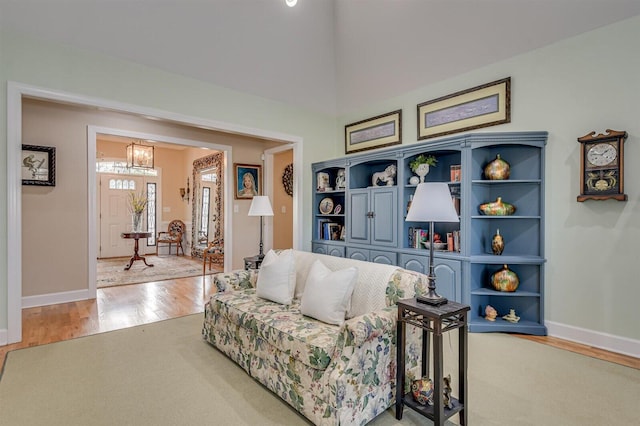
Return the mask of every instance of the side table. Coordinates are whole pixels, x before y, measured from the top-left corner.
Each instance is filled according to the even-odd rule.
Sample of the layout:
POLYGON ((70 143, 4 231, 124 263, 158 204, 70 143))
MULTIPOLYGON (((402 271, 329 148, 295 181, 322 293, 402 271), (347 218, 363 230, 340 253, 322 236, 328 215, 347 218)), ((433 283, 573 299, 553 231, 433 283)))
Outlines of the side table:
POLYGON ((244 260, 244 266, 245 270, 254 269, 259 269, 261 265, 263 258, 262 258, 258 256, 254 256, 252 257, 245 257, 244 260))
POLYGON ((142 260, 146 266, 152 267, 155 265, 147 263, 147 262, 144 256, 139 256, 139 238, 148 238, 154 235, 150 232, 121 232, 121 238, 128 239, 135 239, 134 248, 134 254, 131 258, 128 264, 124 269, 129 270, 134 262, 134 261, 138 260, 142 260))
POLYGON ((444 425, 445 420, 460 412, 460 425, 467 424, 467 410, 465 409, 467 392, 467 367, 468 359, 467 336, 468 332, 467 313, 470 309, 469 306, 450 301, 440 306, 433 306, 417 302, 415 298, 398 300, 397 339, 397 370, 396 393, 396 419, 401 420, 404 406, 408 406, 433 421, 435 425, 444 425), (405 364, 406 324, 410 324, 422 329, 422 376, 429 376, 429 361, 433 352, 433 405, 421 405, 414 400, 411 392, 404 394, 405 382, 405 364), (443 333, 450 331, 459 329, 458 372, 458 398, 451 398, 452 408, 445 408, 443 404, 443 333), (433 341, 433 348, 429 347, 430 336, 433 341))

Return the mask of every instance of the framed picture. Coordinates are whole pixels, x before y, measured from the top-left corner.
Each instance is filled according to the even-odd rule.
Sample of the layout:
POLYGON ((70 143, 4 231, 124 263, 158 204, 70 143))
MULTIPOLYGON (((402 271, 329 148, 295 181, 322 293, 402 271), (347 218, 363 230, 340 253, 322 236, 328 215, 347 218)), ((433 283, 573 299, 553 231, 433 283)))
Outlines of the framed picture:
POLYGON ((22 185, 55 186, 55 147, 50 147, 30 145, 22 145, 21 162, 21 167, 22 185))
POLYGON ((397 110, 392 112, 347 125, 345 127, 345 151, 347 154, 355 152, 378 148, 402 143, 401 142, 401 110, 397 110))
POLYGON ((417 105, 418 127, 418 140, 424 139, 510 122, 510 77, 499 80, 429 101, 417 105))
POLYGON ((235 177, 235 199, 251 199, 256 195, 260 195, 261 191, 261 165, 240 164, 234 163, 235 177))

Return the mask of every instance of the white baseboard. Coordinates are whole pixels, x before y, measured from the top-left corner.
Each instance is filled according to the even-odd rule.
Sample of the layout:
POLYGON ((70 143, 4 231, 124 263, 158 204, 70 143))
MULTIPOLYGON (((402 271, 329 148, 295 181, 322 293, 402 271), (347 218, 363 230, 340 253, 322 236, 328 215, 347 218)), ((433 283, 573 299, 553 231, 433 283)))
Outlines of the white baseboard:
POLYGON ((8 330, 6 329, 0 329, 0 346, 4 346, 8 344, 8 330))
POLYGON ((630 356, 640 358, 640 340, 636 340, 628 338, 568 325, 545 320, 549 336, 557 337, 566 340, 630 356))
POLYGON ((48 305, 72 302, 82 300, 87 300, 92 298, 88 289, 80 290, 47 294, 41 295, 22 297, 22 308, 29 308, 48 305))

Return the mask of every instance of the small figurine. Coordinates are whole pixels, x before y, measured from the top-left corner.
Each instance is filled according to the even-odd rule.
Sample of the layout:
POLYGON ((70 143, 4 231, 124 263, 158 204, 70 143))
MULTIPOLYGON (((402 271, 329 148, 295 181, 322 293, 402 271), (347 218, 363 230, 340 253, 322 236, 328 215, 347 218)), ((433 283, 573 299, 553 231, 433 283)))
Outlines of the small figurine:
POLYGON ((396 168, 395 164, 392 164, 386 167, 384 171, 373 173, 372 178, 372 186, 382 186, 377 184, 379 180, 387 186, 394 186, 394 179, 396 175, 396 168))
POLYGON ((412 383, 411 390, 415 401, 420 404, 425 406, 429 405, 433 405, 433 394, 434 388, 433 383, 431 379, 425 376, 425 377, 413 381, 412 383))
POLYGON ((336 189, 344 189, 346 186, 346 173, 345 169, 339 169, 337 173, 336 182, 336 189))
POLYGON ((492 305, 487 305, 485 309, 485 319, 489 321, 495 321, 496 316, 497 318, 497 313, 496 309, 491 306, 492 305))
POLYGON ((520 319, 520 317, 518 315, 517 317, 514 309, 510 309, 510 311, 508 315, 505 315, 502 317, 503 319, 512 323, 517 323, 520 319))
POLYGON ((447 376, 443 378, 443 399, 444 407, 448 409, 452 409, 453 405, 451 399, 451 394, 452 390, 451 385, 451 377, 452 376, 448 375, 447 376))

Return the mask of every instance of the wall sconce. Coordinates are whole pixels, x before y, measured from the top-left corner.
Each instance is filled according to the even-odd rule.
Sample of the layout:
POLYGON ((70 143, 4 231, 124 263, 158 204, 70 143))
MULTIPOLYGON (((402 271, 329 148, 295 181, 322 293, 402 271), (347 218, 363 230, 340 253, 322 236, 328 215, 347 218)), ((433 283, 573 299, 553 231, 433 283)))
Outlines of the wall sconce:
POLYGON ((138 141, 138 143, 134 142, 127 146, 126 150, 127 156, 127 168, 147 168, 154 169, 154 147, 152 146, 143 145, 141 141, 138 141))
POLYGON ((189 182, 189 178, 187 178, 187 185, 185 190, 185 188, 181 188, 179 189, 180 193, 180 195, 183 201, 187 201, 188 204, 189 200, 190 191, 189 182))

